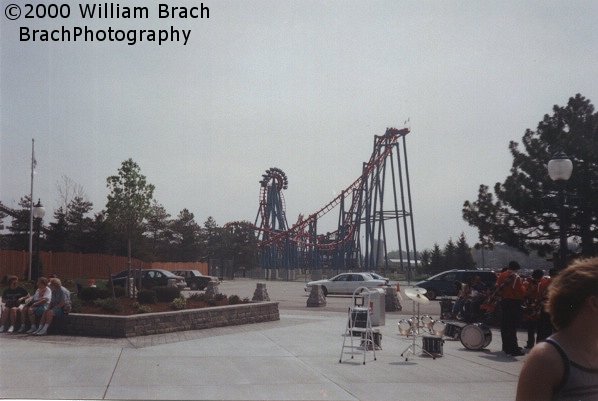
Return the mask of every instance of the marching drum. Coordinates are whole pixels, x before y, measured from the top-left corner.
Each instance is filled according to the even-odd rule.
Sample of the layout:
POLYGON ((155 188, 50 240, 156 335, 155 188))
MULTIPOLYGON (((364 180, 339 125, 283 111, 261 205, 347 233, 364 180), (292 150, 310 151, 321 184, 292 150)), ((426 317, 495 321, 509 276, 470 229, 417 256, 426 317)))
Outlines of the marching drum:
POLYGON ((490 329, 485 325, 481 323, 473 323, 465 326, 461 329, 460 338, 461 342, 467 349, 474 350, 480 350, 486 347, 491 343, 492 339, 492 334, 490 329))
POLYGON ((434 322, 432 326, 432 330, 435 335, 438 336, 442 337, 442 336, 444 333, 446 328, 446 324, 442 321, 440 320, 438 320, 434 322))
POLYGON ((464 323, 454 322, 450 322, 446 324, 446 327, 444 333, 445 336, 450 338, 454 340, 459 340, 462 328, 467 325, 464 323))
POLYGON ((443 344, 444 342, 441 337, 437 336, 423 336, 422 339, 423 344, 422 345, 422 349, 428 353, 434 356, 439 356, 443 355, 443 344))

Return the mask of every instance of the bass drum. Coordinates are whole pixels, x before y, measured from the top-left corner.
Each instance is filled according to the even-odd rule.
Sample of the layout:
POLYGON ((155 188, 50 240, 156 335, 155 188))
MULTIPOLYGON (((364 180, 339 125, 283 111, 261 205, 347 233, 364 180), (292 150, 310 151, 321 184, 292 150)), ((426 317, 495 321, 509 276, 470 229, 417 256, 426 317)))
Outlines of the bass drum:
POLYGON ((490 329, 485 325, 481 323, 473 323, 465 326, 461 329, 460 338, 461 343, 469 350, 480 350, 487 347, 491 343, 492 339, 492 334, 490 329))

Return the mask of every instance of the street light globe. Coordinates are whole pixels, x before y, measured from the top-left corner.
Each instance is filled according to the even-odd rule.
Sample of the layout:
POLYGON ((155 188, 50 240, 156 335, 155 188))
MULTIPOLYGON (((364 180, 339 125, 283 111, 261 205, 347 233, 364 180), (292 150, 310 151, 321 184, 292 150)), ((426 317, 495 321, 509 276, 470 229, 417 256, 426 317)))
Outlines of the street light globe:
POLYGON ((548 173, 550 177, 553 181, 567 181, 571 176, 573 169, 573 163, 563 152, 559 152, 552 157, 547 166, 548 173))
POLYGON ((41 203, 39 199, 38 202, 33 208, 33 217, 36 218, 43 218, 45 215, 45 209, 41 203))

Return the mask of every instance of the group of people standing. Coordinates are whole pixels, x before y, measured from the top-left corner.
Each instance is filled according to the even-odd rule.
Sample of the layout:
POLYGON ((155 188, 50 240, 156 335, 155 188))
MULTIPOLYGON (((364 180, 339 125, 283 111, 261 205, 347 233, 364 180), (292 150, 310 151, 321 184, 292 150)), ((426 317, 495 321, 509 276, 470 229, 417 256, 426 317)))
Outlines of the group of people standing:
POLYGON ((2 295, 2 306, 0 322, 0 333, 22 333, 38 335, 46 335, 49 327, 55 317, 60 317, 69 313, 71 308, 70 291, 62 285, 61 281, 56 277, 49 278, 41 277, 36 282, 36 290, 32 297, 26 289, 19 285, 18 276, 9 276, 7 280, 8 287, 4 291, 2 295))
POLYGON ((499 274, 496 284, 496 289, 501 300, 501 329, 502 351, 511 356, 519 356, 524 355, 523 349, 517 343, 517 330, 522 320, 525 320, 528 330, 528 338, 526 348, 530 349, 538 342, 544 341, 553 331, 550 316, 545 310, 545 306, 548 299, 548 291, 554 271, 551 276, 545 276, 541 269, 534 270, 530 278, 524 279, 517 274, 521 266, 515 261, 510 261, 507 268, 499 274))

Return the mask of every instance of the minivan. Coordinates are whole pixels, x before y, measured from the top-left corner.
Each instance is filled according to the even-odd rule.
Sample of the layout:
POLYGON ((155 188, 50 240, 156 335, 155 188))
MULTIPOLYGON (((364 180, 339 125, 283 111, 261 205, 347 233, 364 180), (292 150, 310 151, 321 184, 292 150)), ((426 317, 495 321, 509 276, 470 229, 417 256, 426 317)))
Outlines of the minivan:
POLYGON ((490 290, 495 284, 497 276, 494 271, 468 270, 461 270, 453 269, 435 275, 425 280, 416 283, 415 286, 426 289, 427 291, 425 295, 428 299, 433 300, 439 296, 456 296, 458 292, 458 287, 455 282, 465 283, 469 283, 472 278, 479 275, 482 281, 490 290))

